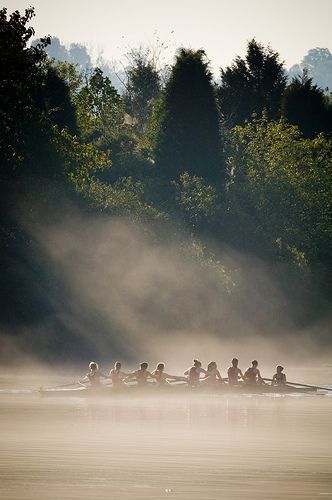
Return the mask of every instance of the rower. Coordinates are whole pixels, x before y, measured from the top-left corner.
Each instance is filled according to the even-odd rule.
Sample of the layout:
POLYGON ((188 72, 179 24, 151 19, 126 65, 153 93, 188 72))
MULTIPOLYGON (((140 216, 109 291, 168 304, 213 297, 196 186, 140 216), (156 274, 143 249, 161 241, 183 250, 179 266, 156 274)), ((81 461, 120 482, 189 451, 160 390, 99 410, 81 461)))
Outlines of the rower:
POLYGON ((252 366, 247 369, 244 375, 245 383, 249 385, 264 384, 265 384, 261 376, 260 371, 257 367, 258 366, 258 362, 257 360, 253 360, 252 362, 252 366))
POLYGON ((276 373, 273 376, 272 380, 271 385, 284 385, 287 383, 286 379, 286 375, 283 373, 284 367, 278 365, 276 369, 276 373))
POLYGON ((214 384, 217 382, 223 382, 221 375, 217 367, 217 363, 213 361, 208 364, 206 372, 205 377, 203 380, 204 383, 214 384))
POLYGON ((125 377, 129 374, 124 373, 121 369, 122 366, 120 362, 117 361, 114 365, 114 367, 110 370, 110 374, 109 375, 112 381, 112 385, 115 387, 122 387, 126 385, 124 381, 125 377))
POLYGON ((227 375, 228 373, 228 383, 233 386, 238 385, 239 381, 239 377, 240 379, 241 377, 244 382, 244 376, 241 369, 239 368, 238 367, 238 359, 233 357, 232 362, 232 366, 228 368, 227 375))
POLYGON ((165 364, 163 363, 158 363, 155 370, 151 373, 155 378, 156 383, 159 387, 160 386, 170 385, 168 381, 169 380, 174 380, 172 381, 181 380, 187 380, 182 377, 168 374, 164 372, 165 364))
POLYGON ((137 370, 127 375, 125 379, 126 380, 136 379, 137 385, 139 386, 143 386, 147 385, 147 379, 150 378, 156 378, 147 370, 148 366, 148 363, 144 362, 140 364, 140 368, 137 370))
POLYGON ((202 363, 199 360, 195 359, 193 361, 193 366, 187 369, 184 373, 187 377, 187 381, 189 385, 189 386, 194 387, 198 385, 199 383, 200 375, 202 372, 205 376, 208 372, 201 367, 202 363))
POLYGON ((86 375, 80 382, 80 383, 89 382, 92 388, 93 387, 99 387, 101 384, 100 379, 103 378, 107 379, 110 377, 100 372, 98 363, 94 362, 90 362, 89 365, 89 370, 90 370, 86 375))

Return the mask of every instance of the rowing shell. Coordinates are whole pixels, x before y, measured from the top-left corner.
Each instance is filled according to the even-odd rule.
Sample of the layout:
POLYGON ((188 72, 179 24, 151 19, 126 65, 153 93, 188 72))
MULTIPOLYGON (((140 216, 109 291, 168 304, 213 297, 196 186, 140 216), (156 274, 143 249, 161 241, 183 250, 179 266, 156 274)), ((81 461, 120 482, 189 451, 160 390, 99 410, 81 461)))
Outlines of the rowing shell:
POLYGON ((140 395, 157 394, 187 393, 224 394, 276 394, 309 393, 317 392, 317 388, 294 387, 286 385, 280 386, 257 385, 257 386, 248 385, 230 386, 225 384, 216 386, 211 386, 203 385, 192 388, 185 384, 169 385, 160 387, 153 384, 148 384, 147 386, 139 387, 134 385, 120 388, 108 387, 80 387, 72 389, 46 390, 40 390, 39 392, 42 396, 53 397, 90 397, 124 395, 131 395, 136 394, 140 395))

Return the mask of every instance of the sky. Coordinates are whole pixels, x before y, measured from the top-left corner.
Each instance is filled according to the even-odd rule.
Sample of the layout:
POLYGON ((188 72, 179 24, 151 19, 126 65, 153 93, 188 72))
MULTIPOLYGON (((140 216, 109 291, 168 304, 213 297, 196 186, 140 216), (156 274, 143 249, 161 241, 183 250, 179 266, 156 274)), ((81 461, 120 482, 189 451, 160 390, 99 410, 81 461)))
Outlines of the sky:
POLYGON ((146 45, 156 44, 157 37, 169 47, 161 56, 169 60, 173 56, 176 49, 181 46, 205 50, 211 62, 212 69, 217 73, 219 68, 229 65, 236 55, 244 56, 247 42, 254 37, 263 44, 270 44, 273 49, 279 52, 287 67, 300 62, 309 49, 317 47, 326 47, 332 51, 332 33, 330 20, 332 19, 332 0, 144 0, 56 0, 52 2, 48 0, 7 0, 6 6, 8 11, 23 10, 30 5, 35 6, 36 16, 32 24, 35 28, 37 37, 48 34, 58 37, 64 44, 81 43, 88 46, 95 54, 102 53, 106 59, 119 60, 128 49, 137 47, 141 44, 146 45))

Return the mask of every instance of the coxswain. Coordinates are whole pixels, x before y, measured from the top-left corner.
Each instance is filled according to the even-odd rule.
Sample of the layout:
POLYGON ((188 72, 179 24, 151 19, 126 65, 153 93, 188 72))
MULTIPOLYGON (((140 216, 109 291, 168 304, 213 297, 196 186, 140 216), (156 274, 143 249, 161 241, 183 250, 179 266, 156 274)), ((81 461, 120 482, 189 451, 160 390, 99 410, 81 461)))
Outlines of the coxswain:
POLYGON ((238 385, 239 381, 239 378, 242 378, 243 382, 245 380, 242 371, 238 366, 238 359, 233 357, 232 362, 232 366, 228 368, 227 375, 228 373, 228 383, 233 386, 238 385))
POLYGON ((199 383, 200 375, 201 373, 205 375, 207 374, 207 371, 202 368, 202 364, 199 360, 195 359, 193 361, 193 366, 187 369, 184 373, 184 374, 187 378, 187 383, 188 381, 189 386, 194 387, 198 385, 199 383))
POLYGON ((205 377, 203 380, 204 383, 214 384, 217 382, 223 382, 221 375, 217 367, 217 363, 213 361, 208 364, 206 372, 205 377))
POLYGON ((247 369, 244 375, 245 383, 249 385, 263 384, 265 383, 262 378, 260 372, 260 370, 256 367, 258 366, 258 362, 257 360, 253 360, 252 362, 252 366, 247 369))
POLYGON ((108 378, 110 377, 100 372, 98 363, 94 362, 90 362, 89 365, 89 371, 86 375, 80 382, 81 383, 89 382, 92 388, 93 387, 97 387, 101 386, 101 381, 100 383, 101 378, 109 379, 108 378))
POLYGON ((284 367, 278 365, 276 369, 276 373, 273 376, 272 380, 271 385, 284 385, 287 383, 286 379, 286 375, 283 373, 284 367))

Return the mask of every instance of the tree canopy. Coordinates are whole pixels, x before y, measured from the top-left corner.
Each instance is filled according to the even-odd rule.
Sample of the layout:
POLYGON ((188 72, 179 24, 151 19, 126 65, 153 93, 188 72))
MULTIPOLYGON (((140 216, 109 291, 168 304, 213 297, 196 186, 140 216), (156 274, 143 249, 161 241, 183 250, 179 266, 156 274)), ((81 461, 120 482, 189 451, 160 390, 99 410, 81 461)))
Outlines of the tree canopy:
POLYGON ((197 51, 181 49, 177 57, 163 95, 163 110, 158 127, 154 153, 157 167, 166 179, 177 179, 181 173, 186 171, 193 175, 200 176, 214 182, 221 182, 224 177, 224 171, 221 153, 222 148, 220 137, 215 91, 205 52, 201 50, 197 51))
POLYGON ((322 89, 313 84, 312 78, 308 76, 308 72, 304 71, 302 76, 294 78, 290 84, 286 89, 283 96, 281 106, 282 115, 291 123, 299 126, 306 138, 314 138, 318 133, 323 132, 329 133, 332 129, 332 107, 329 102, 322 89))
POLYGON ((228 127, 231 127, 238 124, 243 124, 255 114, 260 117, 265 110, 270 119, 276 119, 280 114, 280 105, 281 97, 286 86, 287 77, 285 73, 283 62, 280 61, 279 54, 269 47, 265 47, 254 39, 248 43, 246 56, 242 58, 238 56, 230 67, 221 70, 221 81, 218 90, 218 97, 222 118, 228 127))

